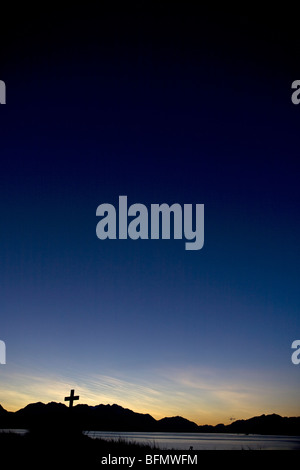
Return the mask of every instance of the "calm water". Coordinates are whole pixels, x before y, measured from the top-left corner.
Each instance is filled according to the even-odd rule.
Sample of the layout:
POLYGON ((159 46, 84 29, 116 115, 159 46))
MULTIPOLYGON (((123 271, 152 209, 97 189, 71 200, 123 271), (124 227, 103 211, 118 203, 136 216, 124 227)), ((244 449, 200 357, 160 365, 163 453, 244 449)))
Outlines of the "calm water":
POLYGON ((300 450, 300 436, 245 435, 239 434, 225 434, 219 433, 213 434, 207 433, 153 433, 121 432, 110 432, 90 431, 85 433, 92 438, 112 439, 117 440, 120 438, 128 441, 153 445, 162 449, 188 450, 192 446, 194 450, 291 450, 300 450))
MULTIPOLYGON (((300 436, 251 435, 216 433, 174 433, 120 432, 87 431, 84 433, 90 437, 111 440, 123 439, 127 441, 153 445, 162 449, 189 450, 191 446, 196 450, 292 450, 300 450, 300 436)), ((0 429, 0 432, 15 432, 19 434, 24 434, 28 430, 20 429, 0 429)))

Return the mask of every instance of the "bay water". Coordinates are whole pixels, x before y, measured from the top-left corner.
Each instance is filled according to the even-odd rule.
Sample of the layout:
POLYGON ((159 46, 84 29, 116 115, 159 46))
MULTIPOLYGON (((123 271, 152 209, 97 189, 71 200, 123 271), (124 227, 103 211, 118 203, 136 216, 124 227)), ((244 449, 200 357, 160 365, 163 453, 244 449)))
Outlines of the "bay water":
POLYGON ((99 438, 107 440, 120 440, 153 446, 163 450, 188 450, 192 448, 196 451, 201 450, 300 450, 300 436, 257 435, 234 434, 220 433, 171 433, 123 432, 86 431, 85 434, 93 438, 99 438))

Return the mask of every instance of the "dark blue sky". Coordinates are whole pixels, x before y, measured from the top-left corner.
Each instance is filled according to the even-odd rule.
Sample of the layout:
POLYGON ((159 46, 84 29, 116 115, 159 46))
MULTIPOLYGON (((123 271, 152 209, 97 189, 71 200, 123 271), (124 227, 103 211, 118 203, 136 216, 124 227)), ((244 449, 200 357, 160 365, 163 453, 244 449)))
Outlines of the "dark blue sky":
POLYGON ((12 410, 32 401, 62 400, 69 386, 76 387, 85 403, 113 402, 158 416, 181 414, 200 423, 226 421, 231 414, 244 418, 260 412, 299 415, 299 370, 291 361, 291 342, 299 337, 299 157, 298 144, 299 108, 291 103, 291 82, 297 78, 293 60, 294 39, 260 16, 238 14, 234 18, 161 9, 158 13, 144 8, 125 13, 106 12, 96 18, 90 13, 43 17, 24 25, 20 19, 14 35, 7 29, 7 48, 3 50, 1 76, 7 87, 7 104, 0 109, 1 129, 1 339, 7 343, 7 364, 1 368, 0 402, 12 410), (201 251, 184 251, 184 240, 99 240, 96 236, 96 207, 105 202, 117 205, 119 195, 127 195, 129 203, 205 204, 205 244, 201 251))

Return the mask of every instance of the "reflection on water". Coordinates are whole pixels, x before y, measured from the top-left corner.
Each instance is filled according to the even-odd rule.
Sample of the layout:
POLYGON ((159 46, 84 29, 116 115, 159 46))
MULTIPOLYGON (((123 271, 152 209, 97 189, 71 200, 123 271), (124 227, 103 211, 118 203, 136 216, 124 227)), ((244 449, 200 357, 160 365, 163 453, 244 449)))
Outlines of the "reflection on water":
MULTIPOLYGON (((194 451, 201 450, 300 450, 300 436, 252 435, 217 433, 162 433, 132 432, 112 432, 90 431, 83 432, 91 438, 98 438, 110 440, 124 440, 154 446, 163 450, 189 450, 192 446, 194 451)), ((11 432, 20 434, 24 434, 29 431, 23 429, 0 429, 0 432, 11 432)))
POLYGON ((24 435, 29 431, 25 429, 19 429, 13 428, 11 429, 0 429, 0 433, 13 433, 21 435, 24 435))
POLYGON ((288 450, 300 450, 300 436, 285 436, 263 435, 221 434, 223 433, 153 433, 121 432, 113 432, 87 431, 84 433, 91 437, 112 440, 124 439, 128 441, 153 445, 162 449, 188 450, 192 446, 194 450, 288 450))

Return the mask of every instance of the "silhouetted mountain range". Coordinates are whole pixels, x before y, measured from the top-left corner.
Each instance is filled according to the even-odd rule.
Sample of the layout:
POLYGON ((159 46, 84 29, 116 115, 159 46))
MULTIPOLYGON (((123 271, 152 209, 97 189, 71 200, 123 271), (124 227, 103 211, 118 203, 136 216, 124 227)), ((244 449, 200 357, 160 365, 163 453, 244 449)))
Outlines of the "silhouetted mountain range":
POLYGON ((220 424, 215 426, 209 425, 200 425, 179 416, 164 418, 158 421, 148 414, 137 413, 117 405, 104 405, 90 406, 83 404, 76 405, 70 410, 65 404, 52 402, 47 404, 39 402, 27 406, 15 412, 9 412, 0 405, 0 429, 14 428, 31 429, 40 429, 48 427, 58 429, 63 428, 72 412, 72 421, 78 428, 86 430, 155 432, 196 432, 262 434, 300 435, 300 417, 282 417, 276 414, 258 416, 245 420, 237 420, 228 425, 220 424))

